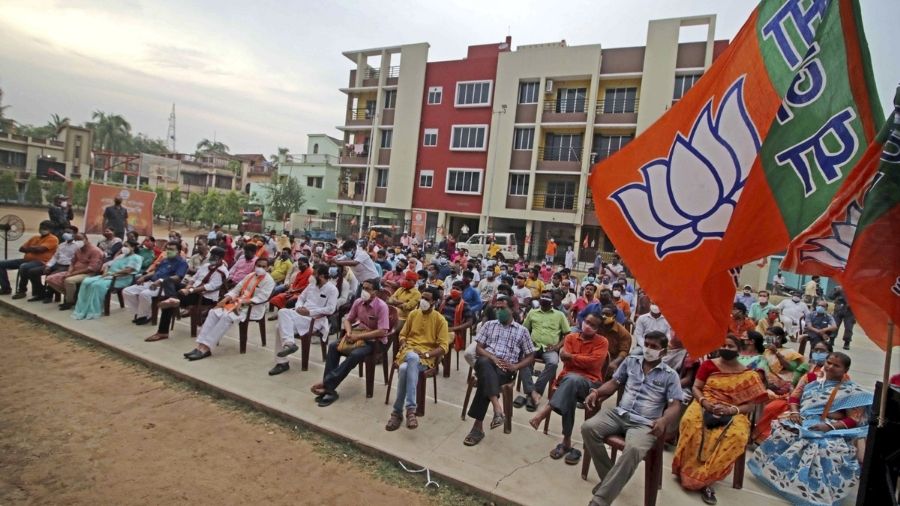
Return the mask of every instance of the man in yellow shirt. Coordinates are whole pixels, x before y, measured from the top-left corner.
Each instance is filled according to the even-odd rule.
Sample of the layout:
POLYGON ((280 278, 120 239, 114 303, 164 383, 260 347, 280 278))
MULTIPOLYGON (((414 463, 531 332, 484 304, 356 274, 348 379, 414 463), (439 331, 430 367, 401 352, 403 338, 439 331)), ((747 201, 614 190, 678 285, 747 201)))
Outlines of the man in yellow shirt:
POLYGON ((418 276, 414 271, 405 271, 403 280, 400 287, 392 295, 387 301, 388 305, 398 308, 398 316, 400 320, 406 320, 410 312, 418 306, 421 294, 416 287, 418 276))
POLYGON ((525 283, 525 287, 531 291, 532 296, 532 300, 539 300, 541 294, 544 290, 544 283, 539 277, 539 268, 535 267, 529 271, 528 278, 525 283))
POLYGON ((399 365, 398 372, 397 394, 391 415, 385 427, 387 431, 398 430, 403 420, 403 412, 404 406, 406 411, 406 427, 414 430, 418 425, 416 417, 417 390, 420 372, 436 366, 441 356, 449 351, 449 335, 447 321, 440 312, 434 310, 434 303, 440 298, 436 288, 426 288, 421 295, 417 309, 410 312, 399 335, 400 349, 393 362, 399 365))
POLYGON ((291 247, 286 247, 281 250, 281 254, 275 260, 272 268, 270 274, 274 281, 278 284, 282 284, 290 271, 293 264, 293 260, 291 257, 291 247))

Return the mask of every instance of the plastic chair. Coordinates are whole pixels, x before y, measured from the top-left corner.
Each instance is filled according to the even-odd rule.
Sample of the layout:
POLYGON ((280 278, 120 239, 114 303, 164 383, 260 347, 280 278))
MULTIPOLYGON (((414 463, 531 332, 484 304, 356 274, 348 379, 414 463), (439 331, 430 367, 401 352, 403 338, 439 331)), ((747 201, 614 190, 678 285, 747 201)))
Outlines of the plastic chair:
MULTIPOLYGON (((513 397, 514 381, 509 382, 501 385, 501 400, 505 414, 504 427, 504 433, 507 434, 511 433, 512 426, 513 406, 513 397)), ((466 421, 466 414, 473 389, 478 385, 473 372, 472 366, 468 370, 467 387, 461 414, 461 420, 466 421)))

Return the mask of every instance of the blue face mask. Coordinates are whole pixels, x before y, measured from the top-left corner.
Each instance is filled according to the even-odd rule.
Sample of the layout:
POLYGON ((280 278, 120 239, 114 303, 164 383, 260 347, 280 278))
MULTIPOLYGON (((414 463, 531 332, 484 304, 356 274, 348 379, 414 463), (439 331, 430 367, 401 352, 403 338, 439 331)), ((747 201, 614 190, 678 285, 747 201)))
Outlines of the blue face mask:
POLYGON ((817 306, 816 309, 816 313, 821 314, 825 314, 826 310, 825 307, 819 306, 817 306))
POLYGON ((332 278, 337 278, 338 274, 339 271, 337 267, 330 267, 328 273, 329 277, 332 278))
POLYGON ((62 233, 63 240, 68 242, 73 240, 73 234, 69 233, 64 233, 63 235, 62 233))
POLYGON ((829 354, 828 352, 813 352, 811 356, 811 361, 818 364, 822 364, 826 361, 829 354))

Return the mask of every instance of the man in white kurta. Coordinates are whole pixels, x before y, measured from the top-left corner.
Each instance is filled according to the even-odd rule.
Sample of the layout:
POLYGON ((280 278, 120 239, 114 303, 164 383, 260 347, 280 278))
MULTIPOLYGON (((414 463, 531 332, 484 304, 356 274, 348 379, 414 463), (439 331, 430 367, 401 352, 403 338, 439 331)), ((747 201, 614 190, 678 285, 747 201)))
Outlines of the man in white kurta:
POLYGON ((314 331, 321 332, 323 340, 327 340, 328 333, 330 328, 328 316, 334 313, 337 307, 338 291, 335 285, 329 282, 329 265, 321 264, 315 268, 315 282, 308 285, 301 294, 294 308, 286 308, 279 310, 277 319, 278 323, 278 337, 276 348, 275 366, 269 371, 269 375, 276 375, 289 370, 288 355, 295 353, 298 349, 295 339, 295 334, 304 334, 314 331))
POLYGON ((256 320, 264 318, 269 298, 275 287, 276 283, 266 271, 268 264, 268 260, 260 257, 256 262, 255 270, 249 274, 229 292, 225 296, 214 309, 210 310, 204 323, 199 332, 196 340, 197 346, 193 351, 184 354, 185 358, 192 361, 202 359, 211 355, 211 349, 218 345, 219 341, 235 322, 243 321, 247 319, 256 320))

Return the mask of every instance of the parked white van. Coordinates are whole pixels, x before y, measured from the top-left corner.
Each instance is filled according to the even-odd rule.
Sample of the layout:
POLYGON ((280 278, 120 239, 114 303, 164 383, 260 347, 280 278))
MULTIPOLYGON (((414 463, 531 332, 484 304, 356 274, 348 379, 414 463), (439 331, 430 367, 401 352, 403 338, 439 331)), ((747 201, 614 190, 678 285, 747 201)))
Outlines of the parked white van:
POLYGON ((492 236, 494 240, 500 247, 500 252, 506 260, 516 260, 520 255, 516 237, 513 233, 494 233, 492 234, 475 234, 469 237, 466 242, 457 243, 456 247, 460 249, 464 248, 468 251, 470 258, 479 255, 488 256, 489 240, 492 236))

